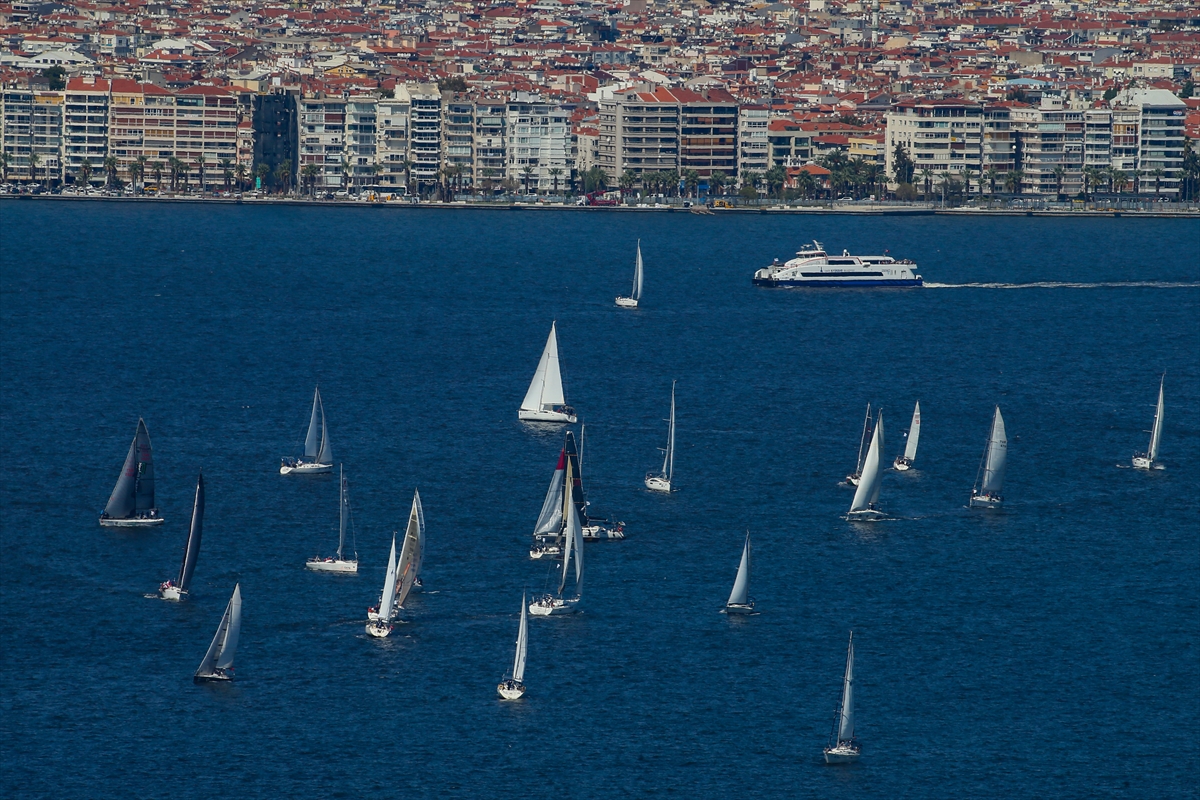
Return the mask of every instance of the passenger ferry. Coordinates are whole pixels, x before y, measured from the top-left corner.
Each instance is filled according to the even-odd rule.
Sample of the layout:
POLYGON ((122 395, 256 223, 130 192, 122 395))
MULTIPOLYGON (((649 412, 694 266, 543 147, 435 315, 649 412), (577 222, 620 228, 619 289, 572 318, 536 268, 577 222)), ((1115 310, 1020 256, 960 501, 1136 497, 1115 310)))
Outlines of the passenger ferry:
POLYGON ((916 265, 910 260, 897 260, 889 256, 853 256, 844 250, 841 256, 829 256, 819 241, 813 241, 811 245, 804 245, 793 258, 782 264, 777 258, 770 266, 756 271, 753 281, 755 285, 772 287, 918 287, 923 285, 922 276, 915 273, 916 265))

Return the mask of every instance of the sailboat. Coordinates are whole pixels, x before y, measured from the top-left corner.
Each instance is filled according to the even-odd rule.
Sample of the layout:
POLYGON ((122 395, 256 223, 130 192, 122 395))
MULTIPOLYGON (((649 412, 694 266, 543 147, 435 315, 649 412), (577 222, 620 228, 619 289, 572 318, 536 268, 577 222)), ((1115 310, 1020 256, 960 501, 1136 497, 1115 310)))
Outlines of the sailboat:
POLYGON ((299 458, 286 457, 282 459, 280 473, 284 475, 291 474, 323 474, 332 472, 332 457, 322 400, 317 386, 314 391, 314 395, 309 427, 305 441, 304 455, 299 458))
POLYGON ((862 466, 862 471, 847 519, 859 521, 874 521, 887 516, 877 506, 883 472, 881 462, 881 455, 884 445, 884 435, 882 411, 879 411, 869 447, 862 466))
POLYGON ((183 558, 178 576, 175 580, 168 580, 160 584, 158 592, 161 599, 173 601, 179 601, 186 598, 197 561, 201 540, 205 500, 205 491, 202 473, 198 478, 189 532, 185 545, 183 558))
POLYGON ((419 496, 415 496, 400 554, 397 559, 395 552, 395 536, 393 536, 392 550, 389 556, 389 567, 379 606, 368 613, 370 620, 366 629, 368 634, 378 638, 385 638, 392 630, 391 623, 403 606, 412 590, 421 558, 421 535, 419 517, 419 496))
POLYGON ((1164 409, 1163 388, 1165 373, 1160 382, 1160 387, 1154 420, 1151 432, 1150 442, 1146 453, 1133 455, 1132 466, 1139 469, 1164 469, 1157 461, 1159 446, 1161 435, 1164 409))
POLYGON ((583 446, 586 426, 581 426, 578 450, 577 452, 572 431, 566 431, 564 448, 567 460, 573 463, 575 505, 580 514, 582 539, 586 541, 612 541, 625 539, 624 523, 606 518, 594 517, 589 513, 590 503, 587 499, 583 484, 583 446))
POLYGON ((239 584, 236 585, 212 642, 201 664, 195 673, 193 679, 195 683, 216 682, 227 682, 232 680, 233 661, 240 634, 242 603, 239 584))
POLYGON ((1004 422, 998 404, 995 410, 988 442, 978 472, 969 503, 969 507, 996 508, 1002 504, 1001 493, 1005 476, 1007 456, 1007 441, 1004 422))
POLYGON ((528 633, 526 598, 523 594, 519 627, 511 676, 502 681, 497 687, 499 695, 505 700, 516 700, 523 696, 526 690, 523 680, 526 660, 528 633))
POLYGON ((848 763, 857 760, 861 752, 854 735, 854 708, 853 699, 854 661, 853 632, 851 630, 843 682, 843 689, 835 720, 834 729, 830 737, 830 745, 824 748, 825 763, 832 764, 848 763))
POLYGON ((106 506, 99 519, 100 525, 111 527, 140 527, 161 525, 163 521, 155 502, 154 472, 151 442, 144 422, 140 417, 135 434, 117 482, 106 506))
POLYGON ((894 468, 899 471, 907 471, 912 467, 916 456, 921 423, 919 401, 915 405, 909 430, 906 437, 906 443, 904 453, 896 457, 894 464, 894 468))
POLYGON ((345 560, 344 555, 344 548, 347 523, 350 513, 347 482, 342 465, 339 465, 339 545, 335 557, 322 558, 318 556, 309 559, 306 563, 306 568, 316 571, 321 571, 346 574, 356 574, 358 566, 357 552, 352 560, 345 560))
POLYGON ((568 461, 565 469, 562 513, 566 521, 563 539, 563 551, 560 583, 556 593, 548 593, 537 598, 528 605, 529 612, 536 616, 546 616, 567 614, 576 612, 581 601, 582 591, 583 555, 581 527, 578 513, 573 500, 573 465, 568 461), (575 563, 575 588, 576 594, 574 598, 564 598, 563 594, 573 554, 575 563))
POLYGON ((385 574, 385 580, 377 608, 368 609, 368 623, 365 631, 370 635, 377 638, 383 638, 389 635, 392 629, 390 622, 394 612, 394 605, 396 590, 396 571, 397 567, 395 534, 394 533, 385 574))
POLYGON ((556 329, 556 323, 552 323, 552 327, 536 370, 526 395, 518 412, 518 419, 525 421, 575 423, 577 419, 574 409, 566 404, 564 389, 560 367, 556 329))
POLYGON ((870 438, 871 404, 868 402, 864 422, 863 431, 860 440, 860 445, 854 473, 846 476, 846 483, 853 486, 859 485, 863 467, 863 461, 870 438))
POLYGON ((640 300, 642 292, 643 274, 643 262, 642 253, 640 249, 640 238, 637 244, 635 270, 631 295, 628 297, 620 296, 616 298, 615 302, 618 307, 631 308, 636 308, 640 300))
POLYGON ((722 612, 729 614, 738 614, 742 615, 754 613, 755 601, 748 597, 750 558, 751 546, 749 533, 747 532, 738 570, 730 596, 722 612))
POLYGON ((414 505, 418 529, 418 556, 415 564, 412 591, 417 592, 424 590, 421 575, 425 550, 425 541, 426 529, 423 508, 418 491, 414 490, 414 505))
POLYGON ((563 505, 564 479, 567 460, 565 446, 561 452, 533 532, 534 544, 530 551, 530 558, 558 557, 563 552, 560 543, 564 526, 563 505))
POLYGON ((664 449, 664 459, 663 466, 660 472, 646 474, 645 485, 649 490, 670 493, 672 489, 674 451, 675 447, 675 383, 673 380, 672 386, 667 448, 664 449))

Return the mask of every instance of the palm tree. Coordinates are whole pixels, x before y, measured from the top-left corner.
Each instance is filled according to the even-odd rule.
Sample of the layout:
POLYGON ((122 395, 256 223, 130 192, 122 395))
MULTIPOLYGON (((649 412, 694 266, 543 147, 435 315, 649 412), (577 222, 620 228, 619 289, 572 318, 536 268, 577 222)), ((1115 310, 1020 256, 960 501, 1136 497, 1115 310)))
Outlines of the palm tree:
POLYGON ((171 190, 174 191, 177 187, 178 174, 181 168, 181 161, 177 157, 173 156, 168 159, 168 163, 170 171, 170 182, 171 190))
POLYGON ((342 189, 347 192, 350 179, 351 165, 348 159, 343 158, 340 164, 342 179, 342 189))
POLYGON ((989 166, 986 171, 986 175, 989 185, 989 193, 994 196, 996 192, 996 184, 999 177, 999 170, 994 166, 989 166))
POLYGON ((411 180, 411 171, 415 164, 416 163, 406 158, 401 163, 401 165, 405 175, 405 186, 410 192, 412 191, 411 180))
POLYGON ((272 172, 270 167, 265 163, 260 162, 255 170, 255 174, 258 180, 258 184, 264 188, 272 172))
POLYGON ((308 163, 301 168, 302 181, 308 185, 310 195, 315 195, 315 188, 317 176, 319 173, 319 169, 316 164, 308 163))
POLYGON ((195 160, 198 167, 199 177, 199 187, 202 194, 206 191, 205 170, 207 160, 204 154, 200 153, 195 160))
POLYGON ((767 170, 763 175, 763 179, 767 187, 768 195, 773 193, 781 197, 783 188, 786 182, 786 168, 777 165, 767 170))
POLYGON ((144 184, 147 168, 148 158, 143 154, 136 156, 135 162, 137 166, 138 181, 140 182, 139 191, 144 191, 144 184))
POLYGON ((37 178, 37 168, 40 162, 40 156, 35 152, 31 152, 29 157, 30 175, 31 182, 36 182, 37 178))
POLYGON ((1054 167, 1053 172, 1056 183, 1056 199, 1062 200, 1063 190, 1063 184, 1067 171, 1064 165, 1059 164, 1054 167))
POLYGON ((1160 189, 1160 184, 1161 180, 1165 175, 1165 171, 1161 167, 1153 170, 1149 174, 1150 177, 1154 178, 1154 189, 1155 199, 1158 200, 1160 189))
MULTIPOLYGON (((127 166, 126 169, 131 185, 139 185, 144 174, 144 164, 140 161, 134 161, 127 166)), ((145 157, 141 157, 143 161, 145 157)))
MULTIPOLYGON (((742 184, 743 190, 750 187, 754 192, 753 197, 757 200, 757 193, 759 185, 762 180, 762 174, 754 171, 746 171, 742 177, 742 184)), ((751 193, 745 193, 748 195, 751 193)))
POLYGON ((970 166, 965 166, 962 171, 963 184, 966 202, 970 203, 971 182, 974 172, 970 166))
POLYGON ((231 171, 232 160, 227 157, 224 157, 219 160, 219 165, 222 170, 225 191, 229 192, 231 188, 232 170, 231 171))
POLYGON ((931 191, 934 174, 932 170, 928 167, 923 167, 920 171, 920 176, 923 182, 925 189, 923 199, 927 200, 931 191))
POLYGON ((278 165, 276 172, 276 178, 282 187, 283 194, 287 194, 290 186, 292 166, 291 159, 286 159, 278 165))
POLYGON ((90 179, 93 169, 89 159, 85 157, 80 164, 79 171, 83 178, 85 186, 90 186, 90 179))
POLYGON ((8 179, 7 171, 9 164, 9 157, 7 153, 1 150, 0 151, 0 182, 7 183, 8 179))
POLYGON ((106 174, 105 186, 111 189, 114 181, 115 181, 118 169, 118 162, 115 156, 109 155, 103 161, 103 168, 106 174))
POLYGON ((552 180, 552 193, 557 195, 557 186, 559 178, 563 173, 563 169, 556 167, 548 169, 548 173, 552 180))
POLYGON ((246 167, 243 163, 239 162, 234 166, 234 177, 239 190, 240 191, 243 187, 246 175, 246 167))
POLYGON ((1093 167, 1086 167, 1083 172, 1083 189, 1085 197, 1085 203, 1089 198, 1089 189, 1094 190, 1099 184, 1101 180, 1099 170, 1093 167))
POLYGON ((521 173, 525 186, 525 194, 529 195, 529 185, 530 179, 534 170, 532 166, 527 165, 521 169, 521 173))
POLYGON ((1024 176, 1023 170, 1012 170, 1007 173, 1005 177, 1005 185, 1007 190, 1012 194, 1021 195, 1022 183, 1024 176))
POLYGON ((698 171, 694 169, 687 169, 682 175, 689 197, 694 197, 698 196, 700 180, 700 176, 698 171))
POLYGON ((796 176, 796 180, 797 188, 802 198, 806 199, 810 197, 816 187, 816 181, 812 173, 807 170, 801 169, 796 176))
POLYGON ((722 196, 729 182, 729 179, 725 172, 720 170, 715 170, 711 173, 709 181, 710 187, 710 192, 714 191, 722 196))
POLYGON ((495 174, 495 169, 488 167, 484 167, 481 173, 484 180, 484 188, 488 195, 491 195, 493 190, 493 178, 495 174))
POLYGON ((1129 179, 1127 173, 1118 169, 1114 169, 1111 176, 1112 184, 1117 194, 1120 194, 1129 183, 1129 179))
POLYGON ((630 191, 637 182, 637 174, 630 170, 626 170, 618 179, 618 184, 622 198, 630 191))

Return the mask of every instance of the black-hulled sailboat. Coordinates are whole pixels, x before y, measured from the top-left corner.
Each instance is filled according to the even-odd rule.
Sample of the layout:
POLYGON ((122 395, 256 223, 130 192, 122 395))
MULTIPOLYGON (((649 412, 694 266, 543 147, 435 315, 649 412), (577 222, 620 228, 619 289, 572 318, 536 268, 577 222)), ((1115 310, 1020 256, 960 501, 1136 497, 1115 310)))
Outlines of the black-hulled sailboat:
POLYGON ((161 525, 164 520, 160 515, 155 500, 154 472, 151 442, 144 421, 139 417, 136 432, 117 482, 99 521, 100 525, 111 527, 140 527, 161 525))
POLYGON ((197 483, 193 510, 179 574, 175 580, 168 579, 159 586, 158 594, 161 599, 180 602, 188 596, 190 585, 197 561, 200 547, 205 503, 205 488, 202 474, 199 474, 197 483))

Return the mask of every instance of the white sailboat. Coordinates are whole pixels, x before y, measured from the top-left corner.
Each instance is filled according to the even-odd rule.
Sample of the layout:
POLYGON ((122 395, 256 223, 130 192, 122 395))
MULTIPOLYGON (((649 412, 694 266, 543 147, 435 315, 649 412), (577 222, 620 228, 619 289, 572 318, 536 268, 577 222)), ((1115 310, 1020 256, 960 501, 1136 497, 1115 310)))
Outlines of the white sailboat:
POLYGON ((419 496, 415 494, 400 554, 396 557, 394 535, 389 561, 389 568, 378 608, 368 611, 370 621, 367 626, 367 633, 377 638, 385 638, 392 630, 391 622, 397 617, 413 588, 421 559, 422 534, 421 529, 419 496))
POLYGON ((549 616, 573 613, 578 610, 582 594, 583 554, 581 527, 578 512, 573 501, 573 466, 568 460, 565 471, 562 513, 566 520, 563 538, 563 552, 560 582, 556 593, 548 593, 538 597, 528 605, 530 613, 536 616, 549 616), (572 555, 575 563, 575 597, 571 598, 563 596, 572 555))
POLYGON ((421 576, 425 551, 426 538, 426 529, 423 508, 418 491, 414 490, 414 507, 417 520, 418 532, 418 555, 415 566, 412 588, 413 592, 423 591, 423 584, 421 576))
POLYGON ((748 596, 751 545, 749 532, 747 532, 737 574, 730 595, 722 612, 729 614, 739 614, 743 615, 754 613, 755 601, 748 596))
POLYGON ((357 552, 351 561, 344 558, 344 548, 347 523, 350 513, 347 483, 342 465, 339 466, 339 545, 335 556, 322 558, 318 556, 309 559, 306 563, 306 568, 316 571, 320 571, 344 574, 356 574, 358 567, 357 552))
POLYGON ((299 458, 286 457, 282 459, 280 473, 284 475, 291 474, 323 474, 332 472, 332 457, 322 399, 317 386, 314 391, 314 396, 309 426, 305 441, 304 455, 299 458))
POLYGON ((193 679, 195 683, 216 682, 227 682, 232 680, 233 662, 240 634, 242 603, 239 584, 236 585, 212 642, 201 664, 195 673, 193 679))
POLYGON ((1160 390, 1158 396, 1157 405, 1148 448, 1145 453, 1135 454, 1132 459, 1132 467, 1139 469, 1163 469, 1162 465, 1157 462, 1163 419, 1164 406, 1163 387, 1165 380, 1165 373, 1160 382, 1160 390))
POLYGON ((393 534, 384 583, 379 602, 375 608, 368 609, 368 622, 366 626, 366 633, 376 638, 384 638, 389 635, 392 629, 390 622, 394 613, 394 606, 396 591, 396 573, 397 567, 395 534, 393 534))
POLYGON ((999 406, 996 405, 988 442, 978 472, 969 503, 969 507, 998 508, 1003 501, 1001 493, 1005 477, 1007 456, 1007 441, 1004 422, 999 406))
POLYGON ((646 488, 650 490, 668 493, 672 491, 673 469, 675 442, 676 416, 675 411, 675 380, 672 385, 667 447, 664 450, 664 462, 660 472, 647 474, 645 481, 646 488))
POLYGON ((846 476, 846 483, 853 486, 859 485, 863 467, 863 462, 870 436, 871 404, 868 402, 864 422, 863 430, 860 440, 860 444, 854 473, 846 476))
POLYGON ((919 401, 915 405, 910 427, 906 437, 906 443, 904 453, 898 456, 894 462, 894 468, 899 471, 907 471, 912 467, 916 456, 921 423, 919 401))
POLYGON ((862 471, 847 519, 858 521, 873 521, 883 518, 887 515, 877 508, 883 472, 881 462, 881 455, 884 445, 884 434, 882 412, 880 411, 877 417, 867 454, 863 462, 862 471))
POLYGON ((605 518, 594 517, 589 513, 590 503, 587 499, 583 484, 583 453, 584 437, 586 426, 581 426, 578 451, 576 451, 573 433, 566 431, 564 448, 567 460, 574 462, 573 471, 575 475, 574 490, 575 503, 580 512, 582 538, 584 542, 599 541, 616 541, 625 539, 623 522, 605 518))
POLYGON ((523 594, 519 627, 511 676, 502 681, 497 687, 499 695, 505 700, 515 700, 520 698, 524 695, 526 688, 523 682, 526 660, 528 633, 526 598, 523 594))
POLYGON ((555 322, 552 327, 544 349, 529 388, 518 412, 518 419, 525 421, 575 423, 577 419, 574 409, 566 404, 565 395, 560 366, 555 322))
POLYGON ((851 631, 845 668, 842 693, 829 746, 824 749, 825 762, 829 764, 839 764, 853 762, 860 756, 861 749, 855 739, 854 730, 855 725, 853 688, 854 666, 853 631, 851 631))
POLYGON ((155 488, 152 449, 148 431, 143 420, 139 418, 135 434, 116 484, 108 502, 99 519, 99 525, 109 527, 141 527, 162 525, 163 521, 155 502, 155 488))
POLYGON ((637 244, 635 271, 631 295, 628 297, 620 296, 616 298, 615 302, 618 307, 631 308, 636 308, 640 300, 642 294, 643 272, 643 262, 642 253, 640 249, 640 238, 637 244))
POLYGON ((533 532, 534 543, 530 551, 530 557, 534 559, 559 556, 562 552, 561 541, 564 526, 563 503, 564 479, 567 460, 565 447, 561 452, 533 532))
POLYGON ((158 592, 160 599, 172 601, 181 601, 187 597, 192 577, 198 557, 201 540, 205 502, 205 491, 202 473, 198 478, 192 515, 180 570, 176 580, 169 579, 160 585, 158 592))

